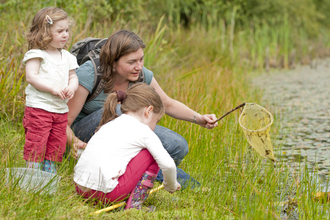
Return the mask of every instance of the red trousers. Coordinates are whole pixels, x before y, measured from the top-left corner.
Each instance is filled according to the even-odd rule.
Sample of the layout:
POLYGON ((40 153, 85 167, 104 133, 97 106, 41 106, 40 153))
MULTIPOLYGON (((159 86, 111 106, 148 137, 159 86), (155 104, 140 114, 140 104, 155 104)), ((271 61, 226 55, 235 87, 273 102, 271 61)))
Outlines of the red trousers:
POLYGON ((49 112, 42 109, 34 108, 30 107, 26 107, 24 113, 23 124, 25 132, 24 159, 28 161, 35 162, 41 162, 45 159, 52 161, 61 162, 66 146, 66 128, 68 120, 67 119, 67 113, 62 114, 49 112))
POLYGON ((94 198, 106 204, 111 202, 118 201, 122 200, 128 196, 136 186, 143 174, 147 171, 156 174, 158 173, 159 169, 158 165, 152 156, 147 149, 143 149, 138 155, 131 160, 127 166, 125 173, 121 176, 120 176, 118 180, 118 184, 113 191, 109 192, 110 193, 105 193, 101 191, 93 190, 89 190, 88 192, 84 192, 76 185, 76 192, 86 198, 94 198))

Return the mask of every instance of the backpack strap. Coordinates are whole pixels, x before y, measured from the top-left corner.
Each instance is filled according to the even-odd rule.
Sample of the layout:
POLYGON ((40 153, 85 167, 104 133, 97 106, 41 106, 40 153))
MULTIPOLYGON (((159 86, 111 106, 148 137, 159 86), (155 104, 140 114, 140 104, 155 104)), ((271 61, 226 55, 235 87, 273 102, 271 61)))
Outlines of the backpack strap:
MULTIPOLYGON (((94 99, 101 93, 105 86, 105 82, 104 81, 101 77, 102 77, 102 74, 100 70, 100 63, 99 56, 102 46, 106 43, 107 39, 108 38, 103 38, 105 39, 98 39, 99 41, 94 45, 89 50, 88 54, 83 57, 82 56, 81 63, 87 62, 85 61, 90 60, 91 60, 92 64, 93 64, 95 76, 93 88, 92 92, 87 96, 86 102, 88 102, 94 99)), ((97 39, 91 39, 96 42, 97 39)))
POLYGON ((86 102, 88 102, 94 99, 101 93, 105 86, 104 80, 101 78, 102 74, 100 70, 100 62, 99 58, 95 58, 93 59, 89 59, 92 61, 94 69, 95 76, 94 81, 93 89, 91 93, 87 97, 86 102))

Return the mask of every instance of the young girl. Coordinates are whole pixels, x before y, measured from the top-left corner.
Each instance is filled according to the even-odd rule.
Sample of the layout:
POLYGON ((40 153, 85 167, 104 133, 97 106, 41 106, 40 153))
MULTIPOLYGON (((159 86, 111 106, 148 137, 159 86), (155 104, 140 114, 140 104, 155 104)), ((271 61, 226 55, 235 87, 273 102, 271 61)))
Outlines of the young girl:
POLYGON ((86 198, 94 198, 105 203, 107 203, 121 200, 130 195, 125 209, 134 208, 140 209, 144 201, 148 195, 148 191, 153 187, 153 183, 160 168, 163 172, 164 178, 164 188, 168 191, 172 193, 181 188, 180 184, 176 181, 176 167, 174 161, 163 147, 160 140, 153 131, 157 123, 164 114, 165 110, 159 96, 151 86, 143 83, 138 83, 129 88, 126 92, 120 90, 109 95, 105 102, 103 114, 100 124, 100 128, 89 141, 78 162, 74 170, 74 180, 77 192, 86 198), (121 107, 122 115, 118 116, 116 113, 116 107, 118 102, 122 103, 121 107))
POLYGON ((57 8, 49 7, 44 8, 37 12, 33 19, 31 28, 26 36, 29 46, 29 50, 24 57, 23 62, 26 66, 26 79, 29 84, 26 89, 26 106, 24 114, 23 124, 25 131, 24 157, 28 167, 38 168, 48 172, 56 173, 55 162, 61 162, 66 144, 66 136, 67 114, 68 110, 67 101, 72 98, 78 87, 78 79, 76 75, 75 70, 78 66, 76 58, 67 51, 63 50, 69 38, 69 25, 70 21, 66 12, 57 8))

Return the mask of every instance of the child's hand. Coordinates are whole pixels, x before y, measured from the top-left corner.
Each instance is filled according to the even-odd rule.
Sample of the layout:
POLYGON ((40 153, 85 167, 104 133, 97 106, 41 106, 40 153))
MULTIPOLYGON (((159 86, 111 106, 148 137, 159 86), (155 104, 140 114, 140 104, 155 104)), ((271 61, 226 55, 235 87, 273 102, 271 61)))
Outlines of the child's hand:
POLYGON ((179 191, 181 188, 181 186, 179 182, 177 182, 177 187, 176 191, 179 191))
POLYGON ((59 87, 53 87, 51 91, 52 94, 55 95, 59 96, 62 100, 64 100, 66 96, 65 95, 64 90, 63 90, 59 87))
POLYGON ((65 97, 68 99, 70 99, 74 96, 75 90, 75 89, 70 86, 67 86, 64 90, 65 97))
MULTIPOLYGON (((181 186, 179 182, 177 182, 177 187, 176 191, 177 191, 181 189, 181 186)), ((172 194, 175 192, 170 192, 172 194)))

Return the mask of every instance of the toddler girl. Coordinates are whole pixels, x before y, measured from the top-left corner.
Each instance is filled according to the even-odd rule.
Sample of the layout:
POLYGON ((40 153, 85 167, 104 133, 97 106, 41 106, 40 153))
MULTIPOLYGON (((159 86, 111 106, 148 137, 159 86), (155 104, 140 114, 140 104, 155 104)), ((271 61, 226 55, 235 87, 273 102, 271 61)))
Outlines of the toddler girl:
POLYGON ((107 203, 121 200, 130 195, 125 209, 134 208, 140 209, 150 190, 160 168, 163 172, 164 178, 164 188, 168 191, 172 193, 181 188, 180 184, 176 181, 176 167, 173 160, 164 148, 160 140, 153 131, 157 123, 164 114, 165 110, 159 96, 151 86, 143 83, 138 83, 129 88, 126 92, 120 90, 109 95, 106 100, 99 130, 92 137, 80 157, 74 169, 74 180, 77 192, 86 198, 92 198, 107 203), (122 115, 118 116, 116 113, 116 107, 118 102, 122 103, 121 107, 122 115))
POLYGON ((55 162, 61 162, 66 145, 66 136, 67 114, 68 110, 67 101, 72 98, 78 87, 78 79, 76 75, 75 70, 78 66, 76 58, 67 51, 63 50, 69 38, 69 26, 70 22, 67 13, 60 9, 52 7, 40 9, 33 18, 31 27, 26 36, 29 50, 24 57, 23 62, 26 66, 26 79, 29 84, 26 89, 26 106, 24 114, 23 124, 25 131, 24 157, 28 167, 41 169, 48 172, 56 173, 55 162))

